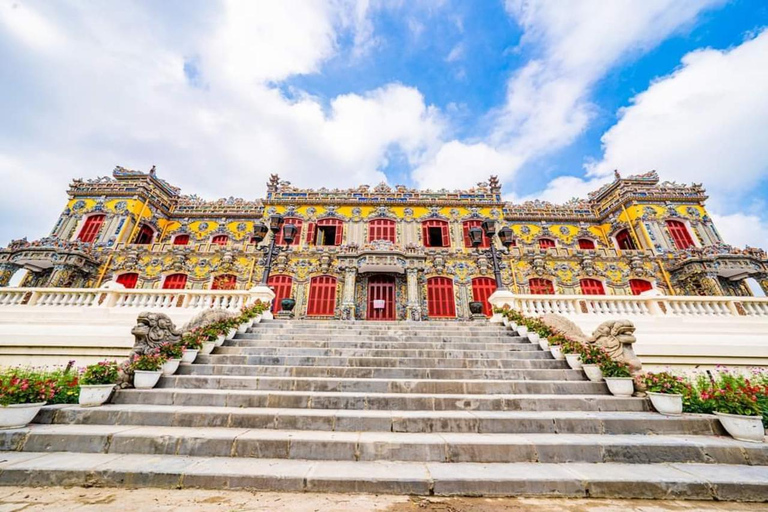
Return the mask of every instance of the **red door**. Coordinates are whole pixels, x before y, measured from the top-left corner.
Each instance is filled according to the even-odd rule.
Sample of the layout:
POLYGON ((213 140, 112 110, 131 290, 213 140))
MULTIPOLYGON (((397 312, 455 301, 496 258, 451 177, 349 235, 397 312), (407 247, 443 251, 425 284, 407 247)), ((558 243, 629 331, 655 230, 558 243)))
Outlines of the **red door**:
POLYGON ((582 279, 580 282, 582 294, 585 295, 605 295, 603 284, 601 281, 594 279, 582 279))
POLYGON ((633 295, 639 295, 644 292, 653 289, 652 284, 648 281, 640 279, 630 279, 629 282, 631 290, 633 295))
POLYGON ((87 218, 78 236, 78 240, 82 242, 91 243, 95 241, 104 222, 106 216, 101 214, 97 215, 93 215, 87 218))
POLYGON ((311 279, 307 309, 307 316, 333 316, 335 310, 337 281, 335 277, 329 276, 318 276, 311 279))
POLYGON ((495 280, 487 277, 480 277, 472 279, 472 286, 473 300, 477 302, 482 302, 484 314, 489 317, 492 316, 492 308, 488 300, 490 296, 496 289, 496 285, 495 280))
POLYGON ((291 298, 292 288, 292 277, 285 275, 271 275, 268 280, 268 286, 274 291, 275 295, 271 309, 274 314, 281 310, 281 301, 286 298, 291 298))
POLYGON ((427 280, 427 299, 428 313, 429 317, 455 317, 455 302, 453 290, 453 282, 450 278, 444 277, 432 277, 427 280))
POLYGON ((368 293, 367 316, 367 320, 395 320, 395 282, 394 278, 387 276, 376 276, 368 279, 368 293))
POLYGON ((166 277, 163 284, 163 289, 185 289, 187 280, 187 274, 171 274, 166 277))
POLYGON ((135 289, 138 279, 138 273, 125 273, 120 275, 116 278, 116 282, 123 285, 127 289, 135 289))

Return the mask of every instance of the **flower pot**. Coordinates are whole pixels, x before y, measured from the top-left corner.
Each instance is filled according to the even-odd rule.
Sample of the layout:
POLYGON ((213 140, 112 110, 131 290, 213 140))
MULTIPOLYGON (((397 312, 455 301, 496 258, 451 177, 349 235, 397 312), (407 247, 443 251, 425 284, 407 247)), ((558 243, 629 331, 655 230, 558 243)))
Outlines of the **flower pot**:
POLYGON ((535 343, 539 341, 541 338, 538 333, 532 332, 528 332, 527 337, 528 335, 528 338, 531 343, 535 343))
POLYGON ((602 372, 597 364, 583 364, 582 367, 586 376, 587 376, 590 381, 595 382, 602 382, 603 380, 602 372))
POLYGON ((236 334, 237 332, 237 328, 230 328, 226 334, 226 340, 232 340, 236 334))
POLYGON ((182 357, 178 359, 169 359, 163 364, 162 373, 165 376, 169 376, 174 374, 178 369, 179 365, 182 361, 182 357))
POLYGON ((246 333, 249 327, 249 322, 244 322, 238 326, 237 331, 238 334, 242 334, 246 333))
POLYGON ((512 321, 511 320, 508 326, 512 331, 517 331, 518 329, 518 325, 516 322, 512 321))
POLYGON ((634 392, 634 379, 631 377, 606 377, 605 380, 610 392, 615 396, 630 397, 634 392))
POLYGON ((655 410, 664 415, 678 415, 682 414, 683 406, 682 394, 663 393, 649 392, 647 393, 655 410))
POLYGON ((225 340, 225 335, 219 335, 213 343, 218 347, 218 346, 222 346, 225 340))
MULTIPOLYGON (((505 316, 502 317, 502 322, 505 327, 508 326, 509 326, 509 319, 505 316)), ((470 308, 471 310, 471 306, 470 304, 470 308)))
POLYGON ((181 362, 186 363, 193 363, 197 356, 200 350, 196 349, 186 349, 183 354, 182 359, 181 357, 181 362))
POLYGON ((538 344, 542 350, 548 350, 550 347, 547 338, 541 338, 538 340, 538 344))
POLYGON ((251 318, 245 323, 247 323, 247 327, 249 328, 253 326, 255 322, 255 318, 251 318))
POLYGON ((581 355, 574 353, 565 354, 565 358, 568 364, 571 369, 577 370, 582 368, 581 355))
POLYGON ((161 370, 154 371, 150 371, 134 370, 134 387, 137 389, 151 389, 156 385, 160 378, 162 374, 161 370))
POLYGON ((211 342, 203 342, 202 347, 200 350, 200 354, 205 355, 209 355, 217 345, 217 342, 213 341, 209 341, 211 342))
POLYGON ((5 406, 0 406, 0 429, 17 428, 23 427, 30 423, 45 404, 44 401, 39 403, 23 404, 16 404, 5 406))
POLYGON ((525 326, 518 326, 517 331, 518 335, 522 337, 526 337, 528 333, 528 328, 525 326))
POLYGON ((737 415, 725 413, 714 412, 727 432, 735 439, 743 441, 756 442, 764 442, 765 433, 761 416, 751 416, 737 415))
POLYGON ((561 347, 558 345, 550 345, 549 348, 553 356, 556 360, 564 360, 566 355, 562 354, 561 347))
POLYGON ((253 320, 253 323, 254 325, 260 323, 262 319, 262 314, 258 314, 253 320))
POLYGON ((114 388, 115 384, 104 384, 100 385, 81 385, 78 403, 83 407, 89 407, 102 405, 104 403, 108 400, 114 388))

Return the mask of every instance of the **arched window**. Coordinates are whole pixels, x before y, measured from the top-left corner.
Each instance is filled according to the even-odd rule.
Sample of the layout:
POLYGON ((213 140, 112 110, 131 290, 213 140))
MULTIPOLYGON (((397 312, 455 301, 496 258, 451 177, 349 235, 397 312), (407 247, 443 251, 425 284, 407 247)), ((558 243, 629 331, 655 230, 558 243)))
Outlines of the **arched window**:
POLYGON ((369 222, 368 227, 369 228, 368 235, 369 242, 380 240, 391 241, 389 242, 396 243, 396 224, 394 220, 386 219, 374 219, 369 222))
POLYGON ((178 274, 167 275, 163 283, 163 289, 183 289, 186 287, 187 279, 187 274, 176 273, 178 274))
POLYGON ((115 280, 118 283, 122 285, 127 289, 133 289, 136 287, 138 279, 138 273, 125 273, 118 276, 115 280))
MULTIPOLYGON (((284 224, 293 224, 297 230, 293 239, 290 245, 299 245, 301 237, 303 220, 299 218, 290 217, 284 219, 284 224)), ((276 245, 285 245, 284 233, 282 227, 276 234, 276 245)))
POLYGON ((237 276, 230 274, 223 274, 221 275, 215 276, 212 282, 211 287, 212 290, 235 290, 237 286, 237 276))
POLYGON ((227 235, 217 235, 212 237, 211 242, 213 244, 222 246, 226 246, 229 242, 229 236, 227 235))
POLYGON ((593 250, 596 248, 595 243, 594 241, 590 239, 585 239, 583 238, 578 240, 578 243, 579 249, 584 250, 593 250))
POLYGON ((275 294, 271 309, 274 314, 281 310, 281 301, 286 298, 291 298, 292 290, 292 277, 287 275, 270 275, 268 282, 268 286, 272 289, 275 294))
POLYGON ((87 217, 78 235, 77 239, 82 242, 91 243, 95 241, 104 223, 106 215, 101 214, 88 216, 87 217))
POLYGON ((550 280, 542 278, 531 278, 529 281, 530 294, 534 294, 551 295, 555 294, 554 283, 550 280))
POLYGON ((637 247, 628 229, 623 229, 616 234, 615 238, 617 246, 620 250, 637 250, 637 247))
POLYGON ((176 235, 173 239, 173 245, 177 245, 182 246, 188 245, 190 240, 190 235, 186 234, 178 234, 180 235, 176 235))
MULTIPOLYGON (((482 220, 470 220, 463 222, 463 229, 464 245, 467 249, 473 247, 471 241, 469 230, 472 228, 477 227, 482 228, 482 220)), ((482 241, 479 247, 482 248, 490 248, 490 240, 483 231, 482 241)))
POLYGON ((629 282, 631 291, 633 295, 639 295, 646 291, 654 289, 653 288, 652 284, 648 281, 640 279, 630 279, 629 282))
POLYGON ((548 238, 542 238, 540 239, 539 240, 539 245, 540 249, 545 250, 549 249, 550 248, 555 248, 556 246, 555 240, 548 238))
POLYGON ((580 282, 581 290, 583 295, 605 295, 604 287, 602 282, 596 279, 581 279, 580 282))
POLYGON ((426 247, 450 247, 450 237, 449 233, 448 222, 440 220, 429 220, 422 222, 422 230, 424 245, 426 247))
POLYGON ((430 318, 441 317, 456 317, 455 306, 455 302, 452 279, 445 277, 432 277, 427 280, 427 298, 428 314, 430 318))
POLYGON ((142 225, 139 230, 133 243, 141 245, 151 244, 154 238, 155 233, 154 229, 147 225, 142 225))
POLYGON ((492 307, 488 301, 488 299, 492 293, 496 290, 496 284, 495 280, 487 277, 478 277, 472 279, 472 286, 473 300, 479 302, 483 302, 484 314, 489 317, 492 315, 492 307))
POLYGON ((307 233, 307 243, 311 245, 324 246, 341 246, 343 237, 343 224, 342 220, 329 218, 320 220, 315 223, 309 223, 307 233))
POLYGON ((676 220, 667 220, 666 223, 668 231, 673 240, 675 247, 679 250, 687 249, 694 246, 693 240, 686 226, 683 222, 676 220))
POLYGON ((310 282, 309 297, 307 308, 307 316, 333 316, 335 310, 336 298, 337 278, 330 276, 318 276, 312 278, 310 282))

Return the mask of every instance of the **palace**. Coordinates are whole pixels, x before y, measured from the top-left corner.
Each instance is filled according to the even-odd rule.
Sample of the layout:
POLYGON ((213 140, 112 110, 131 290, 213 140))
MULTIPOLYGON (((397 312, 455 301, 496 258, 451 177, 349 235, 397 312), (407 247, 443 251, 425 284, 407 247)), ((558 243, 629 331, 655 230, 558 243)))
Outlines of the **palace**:
POLYGON ((384 184, 346 189, 300 189, 272 175, 264 200, 222 199, 210 202, 185 194, 158 177, 153 167, 149 174, 117 167, 111 177, 71 182, 69 200, 49 237, 36 241, 16 240, 0 252, 0 286, 7 286, 16 271, 27 269, 20 287, 99 287, 117 283, 127 288, 172 289, 250 289, 261 278, 265 261, 263 249, 272 239, 254 236, 254 226, 277 214, 296 229, 289 243, 283 230, 276 232, 276 246, 286 248, 275 255, 268 283, 277 296, 272 307, 279 310, 282 298, 295 299, 295 317, 386 319, 470 318, 469 302, 484 302, 496 288, 489 248, 493 242, 500 256, 501 280, 515 294, 634 295, 653 290, 666 295, 751 296, 748 278, 768 292, 768 257, 761 249, 738 249, 724 244, 705 208, 706 195, 702 186, 660 182, 656 172, 616 179, 583 199, 559 205, 538 201, 518 204, 502 201, 500 182, 494 177, 466 191, 418 190, 384 184), (507 248, 484 236, 478 248, 470 242, 470 230, 488 219, 513 231, 507 248))

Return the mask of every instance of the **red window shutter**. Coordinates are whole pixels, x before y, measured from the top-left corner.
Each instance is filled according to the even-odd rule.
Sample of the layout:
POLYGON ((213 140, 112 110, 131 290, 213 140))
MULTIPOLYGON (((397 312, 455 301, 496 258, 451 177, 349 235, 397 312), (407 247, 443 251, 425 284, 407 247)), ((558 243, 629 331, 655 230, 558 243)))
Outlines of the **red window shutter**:
POLYGON ((619 249, 624 250, 636 250, 637 248, 630 234, 628 229, 624 229, 617 233, 615 238, 619 249))
POLYGON ((490 296, 496 289, 496 284, 495 280, 487 277, 480 277, 472 279, 472 286, 473 300, 479 302, 483 302, 484 314, 489 317, 492 315, 492 308, 488 300, 490 296))
POLYGON ((578 242, 579 248, 583 250, 594 250, 595 248, 595 242, 589 239, 579 239, 578 242))
POLYGON ((336 287, 337 281, 335 277, 329 276, 318 276, 311 279, 310 283, 309 298, 307 309, 307 316, 333 316, 335 309, 336 287))
POLYGON ((292 283, 293 279, 289 276, 285 275, 270 275, 268 282, 268 286, 272 289, 275 294, 271 309, 274 314, 281 310, 281 301, 286 298, 291 298, 292 290, 292 283))
POLYGON ((386 240, 395 243, 396 241, 396 226, 395 221, 387 219, 376 219, 369 222, 369 236, 368 238, 369 242, 380 240, 386 240))
POLYGON ((223 246, 227 245, 229 241, 229 237, 226 235, 216 235, 211 239, 211 243, 214 244, 218 245, 223 246))
POLYGON ((422 232, 423 244, 425 247, 429 247, 429 237, 428 230, 429 226, 427 222, 423 222, 422 225, 422 232))
POLYGON ((184 234, 180 235, 177 235, 173 240, 173 245, 178 245, 183 246, 188 245, 191 236, 184 234))
MULTIPOLYGON (((482 227, 482 221, 478 220, 471 220, 469 221, 465 221, 463 224, 464 246, 468 248, 472 248, 471 239, 469 233, 469 229, 476 227, 482 227)), ((490 240, 483 231, 482 241, 479 247, 482 248, 490 248, 490 240)))
POLYGON ((602 282, 598 280, 594 279, 582 279, 580 282, 582 294, 585 295, 605 295, 604 287, 602 282))
POLYGON ((694 246, 694 243, 688 230, 683 222, 675 220, 668 220, 666 222, 668 230, 677 249, 682 250, 687 249, 694 246))
POLYGON ((555 294, 554 285, 552 281, 547 279, 539 278, 533 278, 529 280, 529 288, 531 294, 540 294, 551 295, 555 294))
POLYGON ((316 229, 316 223, 312 222, 311 222, 309 223, 308 223, 306 239, 306 244, 309 245, 315 245, 316 229))
POLYGON ((135 289, 138 279, 138 273, 124 273, 116 278, 116 282, 122 285, 127 289, 135 289))
POLYGON ((343 224, 340 220, 335 223, 336 225, 336 233, 334 246, 339 246, 342 244, 343 236, 343 224))
POLYGON ((629 282, 631 291, 633 295, 639 295, 644 292, 653 289, 652 284, 648 281, 640 279, 630 279, 629 282))
POLYGON ((171 274, 166 277, 163 284, 163 289, 184 289, 186 286, 187 278, 187 274, 171 274))
POLYGON ((429 317, 455 317, 455 302, 453 290, 453 282, 450 278, 444 277, 432 277, 427 280, 427 299, 428 313, 429 317))
POLYGON ((216 276, 213 281, 211 287, 212 290, 235 290, 237 286, 237 279, 235 275, 227 274, 216 276))
MULTIPOLYGON (((443 247, 450 247, 450 237, 448 225, 447 223, 442 223, 441 227, 442 235, 442 241, 443 247)), ((455 312, 454 315, 452 316, 455 316, 455 312)))
POLYGON ((540 249, 545 250, 547 249, 556 247, 555 241, 551 239, 545 238, 541 238, 543 239, 539 239, 539 245, 540 249))
POLYGON ((95 241, 103 225, 106 215, 93 215, 88 217, 87 217, 77 238, 80 242, 91 243, 95 241))
MULTIPOLYGON (((296 233, 291 245, 299 245, 301 239, 302 229, 303 220, 298 218, 287 218, 284 220, 284 224, 293 224, 296 228, 296 233)), ((284 232, 282 228, 281 228, 276 235, 276 245, 285 245, 284 232)))

